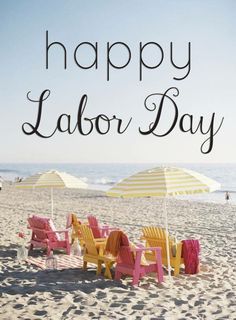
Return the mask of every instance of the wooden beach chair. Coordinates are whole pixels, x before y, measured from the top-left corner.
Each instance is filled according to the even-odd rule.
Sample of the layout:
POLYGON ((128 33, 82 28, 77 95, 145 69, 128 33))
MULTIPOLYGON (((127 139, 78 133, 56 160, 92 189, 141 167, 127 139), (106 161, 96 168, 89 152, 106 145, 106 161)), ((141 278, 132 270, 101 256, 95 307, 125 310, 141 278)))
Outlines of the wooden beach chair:
POLYGON ((134 248, 130 243, 126 235, 121 231, 112 231, 109 236, 107 242, 106 248, 106 252, 108 252, 115 256, 117 255, 115 273, 115 279, 119 281, 122 275, 129 275, 133 277, 132 284, 134 285, 138 285, 140 278, 148 274, 153 272, 157 274, 157 279, 160 284, 163 280, 163 273, 161 257, 161 248, 153 247, 146 248, 142 247, 134 248), (142 261, 142 253, 148 250, 152 251, 155 257, 155 261, 142 261))
POLYGON ((80 229, 81 224, 82 224, 80 220, 78 219, 76 214, 74 213, 69 213, 67 216, 67 220, 66 229, 72 228, 71 229, 71 244, 78 240, 80 244, 81 247, 83 247, 84 243, 82 237, 82 235, 80 229))
POLYGON ((108 236, 111 231, 116 230, 119 228, 111 227, 110 227, 107 225, 100 226, 96 217, 92 215, 90 215, 86 218, 88 219, 89 226, 92 230, 95 239, 96 238, 103 238, 108 236))
POLYGON ((84 246, 83 265, 83 269, 86 270, 87 268, 87 263, 91 263, 97 265, 97 269, 96 274, 99 275, 101 274, 102 266, 103 262, 105 265, 106 269, 104 275, 106 277, 110 279, 112 279, 111 271, 110 270, 112 266, 115 262, 116 260, 113 258, 108 257, 104 255, 104 251, 106 243, 106 239, 104 238, 99 238, 95 239, 92 232, 91 228, 86 225, 81 225, 80 228, 83 240, 85 245, 84 246))
POLYGON ((28 217, 28 228, 32 230, 32 234, 30 242, 30 246, 29 250, 36 248, 45 248, 48 256, 52 250, 57 249, 65 249, 67 254, 70 255, 70 248, 68 230, 56 230, 55 226, 50 218, 36 216, 28 217))
MULTIPOLYGON (((167 259, 166 236, 166 230, 158 227, 144 227, 142 230, 143 235, 142 235, 141 239, 146 241, 146 247, 150 247, 148 246, 155 247, 159 247, 161 248, 162 256, 162 262, 164 266, 168 267, 167 259)), ((182 249, 182 242, 175 243, 175 242, 170 236, 169 238, 169 246, 170 264, 171 266, 174 270, 174 276, 180 275, 179 274, 180 270, 180 266, 184 263, 184 261, 181 257, 182 249)), ((150 260, 154 260, 155 258, 154 254, 151 252, 146 252, 145 257, 150 260)))

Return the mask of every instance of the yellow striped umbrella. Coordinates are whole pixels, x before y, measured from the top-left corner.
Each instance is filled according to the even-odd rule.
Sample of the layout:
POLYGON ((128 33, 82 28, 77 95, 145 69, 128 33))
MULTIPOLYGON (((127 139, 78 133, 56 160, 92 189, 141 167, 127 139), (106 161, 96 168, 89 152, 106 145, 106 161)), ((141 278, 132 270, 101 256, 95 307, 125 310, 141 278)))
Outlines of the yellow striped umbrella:
MULTIPOLYGON (((136 197, 164 197, 164 199, 168 196, 184 195, 202 193, 212 192, 220 188, 220 184, 213 180, 201 174, 194 171, 182 168, 172 167, 158 167, 137 173, 129 177, 124 179, 111 188, 107 193, 108 196, 129 198, 136 197)), ((169 248, 168 237, 168 224, 166 206, 166 200, 164 202, 166 236, 166 247, 169 248)), ((167 248, 168 272, 170 277, 170 262, 169 251, 167 248)))
POLYGON ((53 189, 56 188, 87 188, 87 184, 85 183, 81 180, 69 174, 52 170, 53 171, 48 171, 43 173, 39 173, 31 176, 25 179, 21 182, 20 183, 16 183, 16 188, 25 188, 23 189, 32 188, 50 188, 51 190, 51 214, 53 219, 53 189))
POLYGON ((191 170, 172 167, 159 167, 152 169, 146 170, 135 174, 123 180, 110 189, 107 193, 108 196, 119 197, 150 197, 154 196, 161 197, 190 194, 211 192, 220 188, 220 184, 213 180, 201 174, 191 170))

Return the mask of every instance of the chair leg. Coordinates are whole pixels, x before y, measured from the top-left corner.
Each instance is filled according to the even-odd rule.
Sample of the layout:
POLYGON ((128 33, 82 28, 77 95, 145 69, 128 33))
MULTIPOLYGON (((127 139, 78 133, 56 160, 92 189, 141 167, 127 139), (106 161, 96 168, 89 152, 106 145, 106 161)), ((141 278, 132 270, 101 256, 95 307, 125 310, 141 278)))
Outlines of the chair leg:
POLYGON ((133 278, 132 285, 138 285, 140 276, 139 273, 135 272, 137 273, 134 273, 133 278))
POLYGON ((28 250, 28 255, 32 249, 33 251, 33 244, 30 244, 28 250))
POLYGON ((97 266, 97 270, 96 274, 99 275, 101 274, 102 268, 102 263, 99 259, 97 266))
POLYGON ((161 253, 159 252, 157 252, 157 278, 159 283, 163 282, 164 280, 163 273, 162 262, 161 257, 161 253))
POLYGON ((174 276, 178 276, 180 272, 180 264, 177 264, 176 262, 174 269, 174 276))
POLYGON ((70 255, 70 245, 68 241, 66 248, 66 251, 67 255, 70 255))
POLYGON ((50 246, 48 246, 47 249, 47 256, 49 256, 51 251, 52 250, 50 246))
POLYGON ((105 270, 104 276, 109 279, 112 279, 111 271, 110 270, 112 266, 113 263, 111 262, 106 262, 105 265, 106 269, 105 270))
POLYGON ((83 261, 83 269, 86 270, 87 270, 87 261, 83 261))
POLYGON ((182 245, 180 244, 182 243, 178 244, 176 254, 174 266, 174 276, 178 276, 180 271, 181 254, 182 245))
POLYGON ((122 273, 116 270, 115 271, 115 280, 120 280, 121 278, 122 273))

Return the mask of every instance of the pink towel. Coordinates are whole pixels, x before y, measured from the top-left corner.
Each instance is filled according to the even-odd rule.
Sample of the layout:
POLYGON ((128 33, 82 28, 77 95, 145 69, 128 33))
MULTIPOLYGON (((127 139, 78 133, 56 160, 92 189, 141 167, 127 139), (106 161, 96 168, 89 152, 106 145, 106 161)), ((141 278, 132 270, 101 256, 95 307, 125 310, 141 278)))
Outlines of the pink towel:
POLYGON ((185 273, 188 274, 195 274, 199 272, 199 259, 200 245, 199 240, 184 240, 182 241, 183 245, 182 252, 182 256, 184 260, 185 268, 185 273))

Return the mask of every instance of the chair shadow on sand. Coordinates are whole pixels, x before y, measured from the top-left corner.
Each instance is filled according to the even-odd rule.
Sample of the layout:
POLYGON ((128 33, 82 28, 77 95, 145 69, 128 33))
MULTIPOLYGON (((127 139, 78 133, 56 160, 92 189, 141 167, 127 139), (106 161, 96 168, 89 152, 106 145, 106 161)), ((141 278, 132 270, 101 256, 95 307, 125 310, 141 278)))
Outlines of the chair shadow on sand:
MULTIPOLYGON (((117 291, 126 292, 128 295, 139 288, 131 286, 132 279, 128 278, 128 284, 126 285, 121 282, 107 279, 102 276, 97 276, 95 267, 89 265, 87 272, 80 268, 57 270, 42 270, 41 268, 26 262, 21 263, 16 260, 18 245, 12 245, 8 246, 0 246, 0 294, 21 295, 47 292, 52 293, 56 300, 64 297, 65 293, 68 293, 77 291, 78 294, 85 294, 96 293, 108 288, 113 292, 117 291)), ((154 278, 150 278, 139 286, 143 289, 148 289, 150 285, 154 285, 161 289, 165 287, 161 284, 157 284, 154 278)), ((207 274, 199 275, 196 277, 189 278, 190 282, 198 281, 203 277, 205 281, 212 281, 212 277, 206 269, 207 274)), ((44 254, 42 250, 33 250, 29 254, 34 257, 38 257, 44 254)), ((187 275, 181 275, 175 280, 176 286, 181 286, 181 278, 187 275)), ((114 278, 114 271, 111 272, 114 278)))
MULTIPOLYGON (((79 268, 59 270, 43 270, 35 265, 31 265, 26 262, 21 263, 16 260, 17 250, 18 245, 12 245, 10 246, 0 246, 0 261, 1 265, 0 280, 0 294, 4 293, 13 295, 18 294, 33 294, 37 292, 49 292, 55 294, 55 297, 59 299, 64 296, 62 292, 70 292, 77 291, 88 294, 100 289, 102 290, 107 288, 122 289, 128 289, 128 287, 117 281, 106 279, 102 276, 96 276, 95 267, 89 267, 87 271, 85 271, 79 268), (5 266, 11 261, 11 265, 5 266)), ((43 254, 41 250, 35 250, 29 254, 36 257, 43 254)))

